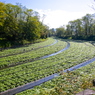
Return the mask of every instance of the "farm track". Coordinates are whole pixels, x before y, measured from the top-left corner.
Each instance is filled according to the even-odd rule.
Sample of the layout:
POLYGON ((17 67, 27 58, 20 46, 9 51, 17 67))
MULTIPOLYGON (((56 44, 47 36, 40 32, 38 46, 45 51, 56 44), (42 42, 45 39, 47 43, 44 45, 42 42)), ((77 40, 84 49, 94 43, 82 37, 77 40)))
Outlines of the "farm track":
POLYGON ((35 50, 46 47, 51 46, 57 43, 59 41, 55 39, 55 42, 49 45, 44 46, 35 48, 31 48, 30 50, 25 50, 24 48, 23 52, 12 54, 7 55, 3 56, 0 56, 0 58, 11 56, 21 54, 35 50))

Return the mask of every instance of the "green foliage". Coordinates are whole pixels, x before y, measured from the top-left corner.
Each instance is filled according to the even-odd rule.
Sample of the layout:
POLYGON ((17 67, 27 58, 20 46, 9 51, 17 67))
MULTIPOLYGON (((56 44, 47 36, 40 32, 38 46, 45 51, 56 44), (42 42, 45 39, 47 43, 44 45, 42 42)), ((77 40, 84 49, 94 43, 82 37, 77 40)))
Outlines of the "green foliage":
POLYGON ((40 48, 35 50, 35 48, 36 47, 32 46, 26 48, 18 49, 19 50, 18 52, 16 48, 15 50, 17 51, 9 50, 8 50, 1 52, 1 55, 3 56, 4 53, 4 56, 7 52, 7 56, 9 51, 10 56, 4 57, 2 57, 1 56, 0 61, 3 63, 0 64, 0 68, 5 67, 16 64, 19 64, 31 61, 34 61, 36 59, 46 55, 50 54, 54 52, 56 52, 63 48, 63 46, 60 46, 60 48, 58 48, 58 45, 62 44, 60 42, 55 45, 48 47, 40 48), (14 55, 12 56, 11 57, 11 52, 13 54, 14 51, 14 55), (16 52, 17 54, 18 55, 15 54, 16 52))
POLYGON ((64 27, 61 27, 56 29, 56 33, 57 37, 63 37, 65 33, 65 31, 64 27))
POLYGON ((65 72, 61 73, 61 75, 59 77, 45 83, 44 83, 41 85, 29 90, 27 90, 17 94, 18 95, 25 95, 23 94, 28 95, 74 95, 84 90, 89 88, 90 89, 95 90, 95 88, 92 83, 92 81, 95 77, 95 73, 94 75, 95 69, 94 70, 95 65, 95 62, 92 63, 83 67, 72 72, 64 73, 65 72))
MULTIPOLYGON (((51 57, 45 59, 37 60, 33 62, 30 62, 28 61, 32 59, 30 58, 35 58, 39 57, 52 53, 56 52, 65 47, 66 47, 66 42, 63 41, 68 41, 66 40, 58 39, 58 43, 57 43, 54 45, 48 47, 42 48, 35 50, 34 50, 30 52, 26 52, 22 54, 20 54, 13 56, 9 56, 2 58, 0 58, 1 65, 7 66, 12 64, 16 64, 20 62, 25 62, 24 64, 20 64, 20 65, 8 68, 1 70, 0 71, 0 82, 2 86, 1 91, 4 91, 12 88, 17 87, 36 80, 50 75, 61 71, 76 65, 92 58, 95 57, 95 48, 91 42, 90 43, 88 42, 68 40, 69 44, 70 42, 70 48, 64 52, 61 53, 51 57), (28 60, 27 63, 24 61, 28 60)), ((29 49, 33 46, 31 46, 26 48, 24 47, 25 50, 29 49)), ((8 52, 12 53, 12 51, 10 50, 6 50, 7 54, 8 52)), ((21 48, 16 50, 14 51, 22 50, 23 52, 23 48, 21 48)), ((34 47, 35 48, 40 46, 36 44, 34 47)), ((69 89, 68 85, 70 84, 67 84, 67 89, 66 87, 67 91, 69 89)), ((86 87, 84 83, 83 86, 84 87, 86 87)), ((54 85, 55 84, 52 84, 52 88, 54 85)), ((70 77, 68 75, 68 78, 66 80, 70 77)), ((85 79, 84 82, 86 83, 85 79)), ((44 42, 43 46, 45 44, 44 42)), ((3 51, 1 52, 6 52, 4 51, 3 51)), ((63 85, 66 86, 66 84, 63 85)), ((87 77, 86 75, 85 77, 87 77)), ((91 72, 91 69, 90 70, 91 72)), ((63 81, 64 83, 64 80, 63 81)), ((71 92, 71 89, 70 90, 71 92)))
POLYGON ((56 35, 57 37, 66 38, 70 38, 78 40, 91 40, 95 41, 95 18, 93 18, 93 16, 89 14, 87 14, 87 15, 83 17, 80 19, 75 20, 73 21, 69 21, 68 25, 66 26, 66 30, 63 29, 62 31, 62 28, 57 28, 56 30, 57 34, 56 35))
POLYGON ((23 6, 18 4, 18 5, 7 4, 0 2, 0 38, 1 43, 5 43, 4 44, 0 44, 0 46, 5 47, 6 47, 19 44, 24 44, 23 41, 23 40, 32 41, 36 40, 40 38, 41 38, 42 32, 43 29, 43 38, 47 38, 46 34, 47 35, 46 31, 47 32, 48 32, 48 28, 44 27, 46 26, 40 23, 42 22, 40 22, 38 13, 33 11, 32 9, 28 9, 24 7, 23 6), (9 44, 10 45, 5 45, 8 44, 3 42, 8 42, 9 44))
POLYGON ((0 2, 0 26, 3 26, 4 21, 4 17, 5 18, 7 14, 5 12, 6 8, 4 3, 0 2))

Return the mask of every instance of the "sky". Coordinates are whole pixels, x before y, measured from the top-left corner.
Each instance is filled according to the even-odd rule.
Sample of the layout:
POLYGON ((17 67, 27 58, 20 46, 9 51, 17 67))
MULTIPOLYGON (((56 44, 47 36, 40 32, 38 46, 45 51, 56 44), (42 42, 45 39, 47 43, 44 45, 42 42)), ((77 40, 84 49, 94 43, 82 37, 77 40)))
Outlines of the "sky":
POLYGON ((73 20, 82 18, 84 16, 89 13, 90 14, 91 14, 95 13, 95 9, 94 11, 91 7, 93 5, 94 1, 95 0, 0 0, 1 2, 14 4, 15 5, 17 3, 23 4, 22 5, 27 7, 29 9, 33 9, 35 11, 39 12, 41 20, 40 18, 41 22, 42 21, 43 18, 43 20, 43 23, 47 25, 51 28, 57 28, 61 26, 69 24, 68 23, 68 22, 73 20), (43 16, 44 14, 44 20, 43 17, 43 16))

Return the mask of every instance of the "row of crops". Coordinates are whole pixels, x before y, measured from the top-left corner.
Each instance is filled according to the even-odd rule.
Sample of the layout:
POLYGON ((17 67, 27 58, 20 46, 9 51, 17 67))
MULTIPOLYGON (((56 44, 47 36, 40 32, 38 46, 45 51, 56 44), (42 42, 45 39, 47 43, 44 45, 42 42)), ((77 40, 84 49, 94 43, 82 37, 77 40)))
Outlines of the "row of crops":
POLYGON ((20 93, 16 94, 19 95, 75 95, 75 94, 80 92, 86 89, 90 89, 95 90, 95 86, 93 86, 92 80, 95 79, 95 62, 92 63, 81 68, 71 72, 65 73, 64 72, 60 74, 60 76, 55 78, 55 79, 52 80, 42 84, 39 86, 34 87, 33 89, 29 89, 20 93))
POLYGON ((59 41, 59 42, 51 46, 45 47, 30 51, 31 52, 27 52, 20 54, 9 56, 0 58, 0 64, 1 62, 0 67, 1 68, 2 68, 15 65, 17 64, 21 64, 36 60, 46 55, 48 55, 52 53, 56 52, 60 50, 66 46, 66 42, 59 41))
MULTIPOLYGON (((27 62, 25 65, 24 64, 19 66, 15 66, 13 68, 6 68, 6 69, 0 70, 1 73, 0 73, 0 76, 1 78, 0 79, 1 81, 0 81, 2 85, 2 81, 7 82, 5 83, 6 86, 6 83, 10 84, 10 82, 9 81, 11 81, 12 78, 14 82, 14 80, 16 81, 16 79, 15 79, 17 77, 17 79, 18 81, 13 85, 13 87, 12 88, 14 88, 14 85, 17 87, 18 85, 15 84, 18 84, 18 82, 19 80, 18 80, 19 77, 16 76, 14 76, 14 73, 15 73, 15 75, 16 75, 16 72, 18 76, 18 73, 19 73, 19 76, 21 76, 22 75, 23 77, 26 77, 27 76, 30 79, 30 77, 32 78, 29 74, 31 73, 32 76, 32 72, 34 72, 35 71, 35 67, 37 67, 36 69, 41 66, 38 64, 38 62, 36 62, 36 64, 27 62), (24 76, 22 72, 24 72, 25 69, 25 74, 26 76, 24 76), (28 74, 30 77, 27 76, 28 74), (31 69, 33 68, 34 70, 31 69), (33 71, 31 72, 31 70, 33 71), (10 74, 9 72, 11 72, 10 74), (26 75, 27 72, 27 75, 26 75), (27 68, 27 67, 29 67, 27 68), (29 68, 31 68, 29 69, 29 68), (11 75, 9 76, 9 75, 11 75), (10 76, 12 76, 10 77, 10 76), (13 77, 11 78, 11 77, 13 77), (21 69, 22 68, 22 69, 21 69), (28 70, 28 71, 27 71, 28 70), (29 70, 30 70, 30 71, 29 70), (2 77, 3 76, 3 77, 2 77), (6 78, 7 77, 7 78, 6 78), (5 80, 6 79, 6 80, 5 80), (7 79, 8 79, 8 80, 7 79), (6 81, 7 80, 7 81, 6 81)), ((39 54, 43 54, 43 56, 50 53, 50 54, 59 51, 60 49, 63 49, 66 46, 66 42, 60 41, 59 39, 58 43, 55 44, 51 46, 48 47, 45 47, 41 49, 42 48, 38 49, 38 52, 35 51, 35 55, 37 55, 38 56, 39 54), (58 48, 59 46, 60 48, 58 48), (42 51, 40 52, 40 51, 42 51), (38 54, 38 55, 37 54, 38 54)), ((2 60, 2 63, 0 65, 2 65, 2 63, 4 63, 5 58, 6 60, 8 60, 8 58, 13 57, 10 59, 9 60, 13 60, 14 62, 13 63, 15 63, 15 60, 13 60, 14 57, 16 59, 16 55, 15 56, 7 56, 7 57, 4 57, 0 59, 2 60), (4 60, 3 59, 4 59, 4 60)), ((27 58, 29 57, 29 54, 31 54, 34 57, 34 54, 33 55, 34 51, 31 51, 31 53, 29 51, 27 55, 27 58)), ((26 58, 23 57, 24 55, 21 56, 23 58, 21 59, 23 61, 23 60, 26 60, 26 58)), ((21 77, 20 82, 22 80, 23 81, 23 79, 21 77)), ((19 55, 21 55, 21 54, 17 55, 19 59, 19 55)), ((20 83, 19 85, 22 85, 22 83, 20 83)), ((22 53, 25 54, 26 57, 26 53, 22 53)), ((19 60, 17 60, 19 62, 19 60)), ((40 70, 40 68, 38 70, 40 70)), ((27 82, 29 82, 28 80, 27 82)), ((25 84, 25 82, 23 82, 25 84)), ((31 79, 34 80, 34 79, 31 79)), ((47 65, 49 65, 47 64, 47 65)), ((9 86, 7 85, 7 86, 9 86)), ((53 40, 53 39, 52 39, 53 40)), ((41 56, 40 57, 41 57, 41 56)), ((6 61, 5 61, 6 62, 6 61)), ((42 63, 42 62, 41 63, 42 63)), ((43 65, 43 64, 42 64, 43 65)), ((31 81, 31 80, 30 80, 31 81)), ((8 89, 9 89, 9 88, 8 89)))
MULTIPOLYGON (((76 65, 77 64, 81 63, 94 57, 95 57, 95 48, 92 44, 91 46, 93 47, 91 47, 85 44, 85 42, 77 41, 70 41, 69 39, 68 42, 70 43, 70 48, 67 50, 61 53, 51 57, 44 59, 37 60, 33 62, 29 62, 16 66, 9 68, 5 68, 7 69, 0 70, 0 86, 1 84, 0 92, 6 91, 6 90, 14 88, 25 84, 42 78, 48 76, 52 74, 63 70, 64 69, 66 69, 76 65)), ((58 43, 56 43, 56 44, 52 46, 46 47, 43 49, 37 49, 39 50, 37 54, 40 54, 41 51, 41 54, 43 50, 43 52, 49 52, 45 50, 48 50, 46 49, 51 50, 51 53, 55 52, 65 47, 66 47, 66 43, 65 41, 67 41, 67 40, 64 40, 58 39, 58 43)), ((30 53, 35 52, 37 51, 33 51, 30 53)), ((47 53, 43 54, 45 55, 47 53)), ((25 59, 27 58, 22 58, 25 59)))
POLYGON ((55 40, 51 38, 46 39, 48 40, 38 43, 34 44, 26 45, 22 47, 14 48, 4 50, 0 52, 0 57, 11 56, 12 55, 16 55, 22 53, 29 52, 38 48, 45 47, 43 46, 52 45, 50 44, 54 43, 55 40))

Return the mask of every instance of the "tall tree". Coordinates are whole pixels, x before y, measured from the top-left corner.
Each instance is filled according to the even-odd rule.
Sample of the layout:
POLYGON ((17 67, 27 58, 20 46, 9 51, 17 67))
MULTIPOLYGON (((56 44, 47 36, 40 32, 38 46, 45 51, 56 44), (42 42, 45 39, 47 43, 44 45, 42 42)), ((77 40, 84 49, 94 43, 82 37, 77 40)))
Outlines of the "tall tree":
POLYGON ((56 36, 59 37, 64 37, 65 33, 65 31, 64 27, 60 27, 56 29, 56 36))
MULTIPOLYGON (((63 37, 68 38, 78 39, 93 40, 95 39, 95 18, 92 18, 94 17, 90 14, 85 15, 87 16, 82 17, 82 19, 78 19, 73 21, 69 21, 68 25, 66 26, 67 28, 66 27, 66 32, 64 32, 65 37, 64 35, 63 37)), ((63 33, 58 33, 61 34, 63 33)), ((60 36, 62 37, 62 35, 60 36)))
POLYGON ((47 37, 49 28, 41 22, 40 21, 40 17, 38 12, 34 11, 31 9, 26 9, 28 8, 21 6, 23 5, 17 4, 18 5, 7 4, 0 2, 0 40, 5 40, 11 44, 17 44, 15 43, 23 44, 24 40, 31 41, 33 41, 37 39, 42 38, 42 34, 44 39, 45 38, 47 37))

